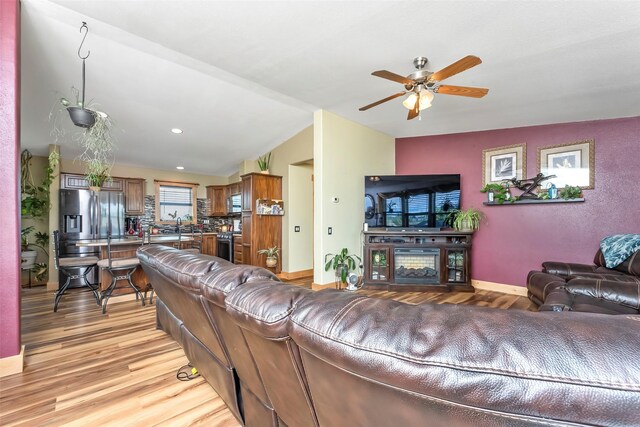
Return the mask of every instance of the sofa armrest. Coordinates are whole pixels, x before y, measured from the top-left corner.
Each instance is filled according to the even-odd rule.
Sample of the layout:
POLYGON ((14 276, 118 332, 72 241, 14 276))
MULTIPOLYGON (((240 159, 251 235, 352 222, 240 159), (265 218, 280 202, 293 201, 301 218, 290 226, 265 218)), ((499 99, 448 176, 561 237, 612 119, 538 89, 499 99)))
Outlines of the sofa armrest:
POLYGON ((563 287, 561 288, 557 288, 550 292, 542 305, 538 309, 539 312, 546 311, 553 311, 557 312, 564 311, 571 311, 574 303, 574 295, 570 293, 563 287))
POLYGON ((605 280, 595 280, 587 278, 576 278, 571 280, 565 285, 565 289, 570 293, 574 295, 580 295, 608 301, 640 311, 640 283, 605 280))
POLYGON ((591 265, 573 263, 551 262, 542 262, 543 272, 563 277, 578 273, 593 273, 595 269, 595 266, 591 265))
POLYGON ((538 304, 544 302, 548 294, 555 289, 564 286, 566 283, 565 279, 559 276, 539 271, 532 271, 528 273, 527 282, 527 288, 530 295, 530 299, 538 304))

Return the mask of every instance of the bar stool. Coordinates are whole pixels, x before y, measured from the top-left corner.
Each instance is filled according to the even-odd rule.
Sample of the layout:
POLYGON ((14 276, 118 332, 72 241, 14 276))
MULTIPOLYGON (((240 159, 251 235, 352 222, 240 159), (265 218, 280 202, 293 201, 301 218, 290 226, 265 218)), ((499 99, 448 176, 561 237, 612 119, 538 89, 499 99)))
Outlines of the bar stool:
POLYGON ((141 299, 144 307, 145 301, 141 294, 140 290, 132 281, 132 276, 140 264, 138 257, 126 257, 118 258, 113 256, 125 252, 125 250, 118 250, 112 248, 112 240, 110 232, 107 238, 107 248, 108 258, 100 260, 97 265, 103 270, 108 272, 112 278, 110 285, 102 294, 102 313, 105 314, 108 301, 119 280, 126 280, 128 284, 134 291, 136 295, 136 300, 141 299))
MULTIPOLYGON (((149 304, 152 305, 153 301, 154 291, 152 283, 148 283, 144 293, 144 299, 148 298, 147 297, 147 292, 150 292, 149 300, 149 304)), ((150 226, 149 224, 148 232, 143 236, 142 245, 142 246, 149 245, 151 244, 152 228, 151 224, 150 226)))
POLYGON ((60 258, 60 249, 59 230, 54 230, 53 234, 54 240, 54 253, 56 270, 61 271, 67 275, 67 281, 55 292, 54 305, 54 312, 57 312, 58 305, 62 296, 70 285, 71 279, 82 279, 85 283, 92 291, 99 306, 101 303, 101 297, 98 291, 98 285, 89 283, 87 276, 92 269, 97 266, 98 258, 94 256, 80 257, 72 257, 60 258))
MULTIPOLYGON (((183 249, 184 251, 196 254, 202 253, 203 249, 203 229, 197 226, 191 225, 191 237, 192 239, 191 244, 191 248, 183 249)), ((179 238, 180 240, 181 236, 180 234, 179 238)))

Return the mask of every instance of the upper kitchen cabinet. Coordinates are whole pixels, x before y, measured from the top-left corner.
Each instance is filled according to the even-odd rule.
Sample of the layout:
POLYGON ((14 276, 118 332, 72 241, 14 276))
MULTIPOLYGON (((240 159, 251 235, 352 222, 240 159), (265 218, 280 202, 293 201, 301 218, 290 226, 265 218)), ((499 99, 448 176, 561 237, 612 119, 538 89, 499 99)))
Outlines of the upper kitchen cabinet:
POLYGON ((145 195, 146 180, 139 178, 128 178, 124 180, 125 206, 125 215, 144 215, 145 195))
POLYGON ((220 216, 227 215, 227 191, 226 186, 221 186, 218 185, 214 186, 206 186, 207 196, 207 216, 220 216))
POLYGON ((227 186, 227 190, 228 196, 236 195, 241 193, 241 185, 240 181, 235 183, 230 184, 227 186))
MULTIPOLYGON (((60 173, 60 189, 89 189, 89 184, 84 175, 64 173, 60 173)), ((111 177, 113 178, 104 182, 100 190, 111 191, 124 191, 124 178, 111 177)))

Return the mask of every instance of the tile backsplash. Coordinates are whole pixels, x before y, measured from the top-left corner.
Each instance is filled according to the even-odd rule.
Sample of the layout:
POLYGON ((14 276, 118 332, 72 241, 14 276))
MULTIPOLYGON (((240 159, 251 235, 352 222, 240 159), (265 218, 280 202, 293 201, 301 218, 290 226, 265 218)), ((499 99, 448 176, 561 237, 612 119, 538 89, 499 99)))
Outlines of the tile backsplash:
MULTIPOLYGON (((198 223, 203 225, 205 232, 217 232, 222 225, 229 225, 233 223, 233 218, 237 219, 239 217, 206 217, 206 209, 207 203, 206 199, 197 199, 197 213, 198 223), (203 224, 204 219, 210 220, 210 224, 203 224)), ((145 198, 145 202, 144 215, 139 217, 131 217, 140 219, 143 227, 145 230, 150 225, 158 227, 161 231, 174 232, 175 225, 165 224, 155 225, 155 196, 151 195, 147 195, 145 198)))

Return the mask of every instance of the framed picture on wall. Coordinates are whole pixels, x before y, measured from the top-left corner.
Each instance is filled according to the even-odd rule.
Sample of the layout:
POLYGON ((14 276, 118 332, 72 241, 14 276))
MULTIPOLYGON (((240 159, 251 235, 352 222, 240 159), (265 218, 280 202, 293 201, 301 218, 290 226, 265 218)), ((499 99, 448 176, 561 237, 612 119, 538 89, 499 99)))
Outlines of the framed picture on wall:
POLYGON ((520 180, 526 178, 526 144, 518 144, 514 145, 493 148, 483 150, 482 166, 483 186, 489 183, 498 183, 515 178, 520 180))
POLYGON ((567 185, 574 186, 578 186, 584 189, 593 189, 595 184, 594 173, 594 139, 550 146, 540 147, 537 152, 537 162, 538 172, 547 175, 556 175, 547 181, 554 184, 559 188, 563 188, 567 185))

